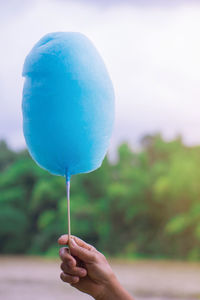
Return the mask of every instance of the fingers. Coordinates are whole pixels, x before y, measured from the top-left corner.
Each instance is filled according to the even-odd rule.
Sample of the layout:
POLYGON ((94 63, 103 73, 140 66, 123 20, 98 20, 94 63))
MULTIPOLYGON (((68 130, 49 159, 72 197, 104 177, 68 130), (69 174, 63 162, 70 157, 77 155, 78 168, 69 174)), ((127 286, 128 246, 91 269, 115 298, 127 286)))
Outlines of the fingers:
POLYGON ((90 247, 89 249, 85 248, 82 247, 78 245, 74 239, 71 239, 70 244, 70 250, 72 255, 77 257, 81 260, 86 263, 92 263, 96 261, 97 254, 97 250, 91 246, 90 247))
MULTIPOLYGON (((62 261, 61 266, 62 271, 63 271, 60 276, 61 280, 70 284, 75 284, 79 282, 80 278, 85 277, 87 274, 87 270, 79 266, 77 266, 77 262, 79 259, 84 262, 84 261, 88 263, 93 261, 94 259, 94 255, 95 251, 97 252, 95 248, 81 240, 81 239, 74 237, 70 240, 70 246, 71 254, 69 254, 69 252, 68 248, 64 247, 60 248, 59 253, 60 257, 62 261), (74 257, 72 256, 76 256, 76 260, 74 257)), ((68 244, 68 237, 69 236, 65 235, 58 240, 59 244, 64 245, 68 244)))
POLYGON ((63 262, 68 264, 71 267, 75 267, 76 265, 76 261, 74 257, 70 255, 68 251, 69 251, 66 247, 62 247, 61 249, 60 247, 59 253, 60 257, 63 262))
MULTIPOLYGON (((77 237, 73 236, 71 236, 70 243, 70 250, 72 255, 75 256, 76 256, 81 260, 86 263, 92 263, 96 260, 98 252, 94 247, 86 243, 82 240, 77 237)), ((58 243, 62 245, 65 245, 69 243, 69 240, 68 235, 63 235, 58 239, 58 243)), ((69 258, 66 253, 66 259, 69 259, 69 258)), ((64 258, 62 255, 61 258, 63 261, 62 257, 64 258)))
POLYGON ((61 270, 66 274, 79 277, 84 277, 88 274, 87 273, 86 269, 79 267, 72 267, 65 263, 61 263, 61 270))
POLYGON ((63 271, 60 275, 61 280, 68 283, 73 284, 78 282, 79 281, 79 277, 75 276, 72 276, 68 274, 65 274, 63 271))
MULTIPOLYGON (((81 247, 85 248, 89 250, 94 249, 94 247, 88 244, 79 238, 75 236, 72 236, 71 234, 71 240, 74 239, 78 246, 79 245, 81 247)), ((66 235, 62 235, 58 240, 58 243, 61 245, 67 245, 69 241, 69 238, 67 234, 64 234, 66 235)))

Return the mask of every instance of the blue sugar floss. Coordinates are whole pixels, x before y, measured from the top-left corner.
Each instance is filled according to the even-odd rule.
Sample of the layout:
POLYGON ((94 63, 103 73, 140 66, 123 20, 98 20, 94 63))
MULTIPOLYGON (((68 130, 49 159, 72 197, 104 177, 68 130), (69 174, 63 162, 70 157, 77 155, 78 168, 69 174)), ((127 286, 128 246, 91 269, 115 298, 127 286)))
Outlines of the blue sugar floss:
POLYGON ((33 159, 43 168, 54 174, 69 177, 74 174, 89 172, 99 168, 107 151, 112 131, 114 119, 114 93, 112 83, 103 61, 96 49, 88 38, 81 33, 69 32, 57 32, 45 35, 33 48, 26 58, 23 69, 23 75, 25 79, 23 91, 22 109, 23 115, 23 130, 25 139, 30 153, 33 159))

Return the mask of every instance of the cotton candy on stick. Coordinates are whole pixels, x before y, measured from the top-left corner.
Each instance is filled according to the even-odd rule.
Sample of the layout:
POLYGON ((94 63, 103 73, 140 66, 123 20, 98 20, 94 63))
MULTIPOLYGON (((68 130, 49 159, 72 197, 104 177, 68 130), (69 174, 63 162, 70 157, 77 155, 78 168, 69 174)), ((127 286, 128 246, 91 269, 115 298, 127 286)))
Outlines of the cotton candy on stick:
POLYGON ((23 74, 25 78, 23 93, 22 107, 23 115, 23 129, 26 142, 30 153, 32 157, 40 166, 53 174, 65 176, 68 188, 67 192, 68 196, 68 229, 70 235, 69 202, 69 194, 70 176, 74 174, 90 172, 100 167, 107 150, 112 130, 114 117, 114 95, 112 83, 105 66, 99 54, 89 39, 82 34, 71 32, 57 32, 45 35, 33 48, 26 58, 24 63, 23 74))

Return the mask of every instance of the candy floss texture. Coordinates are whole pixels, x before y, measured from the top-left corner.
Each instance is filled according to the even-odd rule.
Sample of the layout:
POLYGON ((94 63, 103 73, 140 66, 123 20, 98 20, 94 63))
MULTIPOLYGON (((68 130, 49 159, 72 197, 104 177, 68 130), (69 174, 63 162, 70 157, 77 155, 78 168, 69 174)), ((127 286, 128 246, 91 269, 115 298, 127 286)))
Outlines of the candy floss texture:
POLYGON ((112 83, 105 66, 100 56, 95 48, 88 38, 79 33, 69 32, 59 32, 45 35, 33 48, 27 57, 24 64, 23 73, 25 80, 23 92, 22 108, 23 114, 23 129, 26 142, 30 153, 34 160, 42 167, 54 174, 69 176, 73 174, 88 172, 100 167, 106 153, 108 147, 113 125, 114 115, 114 95, 112 83))

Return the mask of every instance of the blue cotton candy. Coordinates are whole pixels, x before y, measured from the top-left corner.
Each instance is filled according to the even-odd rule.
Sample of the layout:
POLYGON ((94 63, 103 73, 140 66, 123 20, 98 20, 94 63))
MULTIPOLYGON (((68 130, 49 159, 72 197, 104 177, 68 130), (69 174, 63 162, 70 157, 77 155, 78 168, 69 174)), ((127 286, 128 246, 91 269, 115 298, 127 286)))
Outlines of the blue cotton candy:
POLYGON ((69 32, 58 32, 45 35, 33 48, 26 58, 23 70, 23 75, 25 79, 23 91, 22 109, 23 113, 23 129, 26 142, 30 153, 34 160, 42 167, 54 174, 68 176, 79 173, 89 172, 98 168, 101 164, 104 158, 109 144, 109 140, 112 132, 114 116, 114 95, 112 83, 105 66, 100 56, 95 48, 88 38, 79 33, 69 32))

